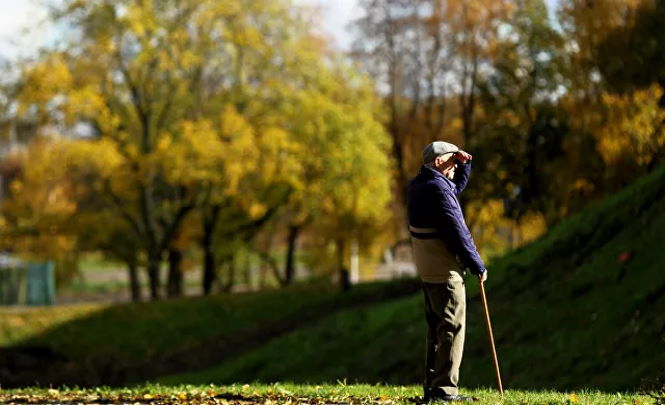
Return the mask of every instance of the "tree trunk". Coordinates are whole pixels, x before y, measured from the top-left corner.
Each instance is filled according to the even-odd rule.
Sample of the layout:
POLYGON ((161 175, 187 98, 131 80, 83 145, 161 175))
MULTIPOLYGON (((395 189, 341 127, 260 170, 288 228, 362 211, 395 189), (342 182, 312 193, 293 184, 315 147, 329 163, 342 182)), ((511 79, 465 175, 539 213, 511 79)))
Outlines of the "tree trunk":
POLYGON ((131 296, 133 302, 138 302, 142 300, 142 294, 138 276, 138 266, 136 260, 129 260, 127 263, 128 274, 130 282, 130 286, 131 296))
POLYGON ((521 202, 517 214, 518 218, 525 214, 531 208, 535 208, 540 211, 540 206, 533 207, 540 197, 540 185, 538 179, 538 141, 539 131, 534 124, 530 125, 526 143, 526 163, 523 174, 523 183, 520 198, 521 202))
POLYGON ((216 261, 212 247, 210 243, 205 243, 203 247, 204 253, 203 291, 204 295, 209 295, 216 278, 216 261))
POLYGON ((344 265, 344 243, 341 239, 336 241, 336 245, 338 266, 339 271, 340 287, 343 292, 349 291, 351 286, 350 279, 349 271, 344 265))
POLYGON ((203 292, 204 295, 209 295, 211 291, 217 276, 216 271, 217 264, 213 248, 213 239, 215 227, 222 207, 219 205, 213 205, 204 217, 203 224, 203 235, 201 241, 204 257, 202 282, 203 292))
POLYGON ((288 248, 286 254, 285 274, 284 285, 291 285, 294 279, 295 273, 295 255, 297 240, 301 227, 299 226, 291 225, 289 226, 288 241, 288 248))
POLYGON ((161 259, 159 254, 153 252, 148 254, 148 264, 147 268, 150 286, 150 292, 152 301, 159 300, 161 295, 159 290, 160 288, 160 278, 159 274, 160 266, 161 259))
MULTIPOLYGON (((389 54, 388 69, 389 88, 388 103, 390 117, 388 129, 393 141, 392 146, 392 153, 395 159, 395 165, 397 169, 397 179, 398 188, 397 199, 401 207, 405 208, 407 204, 405 191, 408 185, 408 175, 405 171, 404 156, 404 147, 399 124, 399 109, 398 66, 401 57, 396 49, 395 38, 392 32, 385 30, 385 40, 388 47, 388 56, 389 54)), ((390 8, 385 8, 386 20, 391 23, 393 18, 390 12, 390 8)))
POLYGON ((167 292, 168 297, 179 297, 183 295, 183 288, 182 259, 182 252, 178 249, 174 247, 169 249, 169 270, 167 292))
POLYGON ((474 118, 476 90, 477 72, 479 63, 477 55, 477 51, 476 47, 472 45, 471 61, 467 63, 473 63, 472 64, 470 73, 468 64, 464 64, 462 92, 460 95, 461 111, 463 128, 464 144, 465 149, 471 147, 471 140, 474 133, 474 118))

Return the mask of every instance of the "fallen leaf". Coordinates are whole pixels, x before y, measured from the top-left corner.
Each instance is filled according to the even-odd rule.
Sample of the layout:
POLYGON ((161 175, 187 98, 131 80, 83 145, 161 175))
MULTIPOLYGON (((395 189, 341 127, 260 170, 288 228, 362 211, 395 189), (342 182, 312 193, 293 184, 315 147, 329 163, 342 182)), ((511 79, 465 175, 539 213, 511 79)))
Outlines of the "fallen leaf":
POLYGON ((618 255, 617 260, 618 262, 623 263, 627 262, 631 257, 631 252, 625 251, 627 252, 623 252, 618 255))

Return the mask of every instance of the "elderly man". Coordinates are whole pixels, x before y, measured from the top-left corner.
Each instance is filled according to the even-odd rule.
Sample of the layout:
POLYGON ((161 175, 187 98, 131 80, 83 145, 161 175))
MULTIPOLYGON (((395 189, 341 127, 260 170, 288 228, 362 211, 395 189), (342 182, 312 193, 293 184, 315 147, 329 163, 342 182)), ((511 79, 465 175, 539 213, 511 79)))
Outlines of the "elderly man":
POLYGON ((424 401, 470 401, 474 399, 460 395, 458 391, 459 371, 464 345, 466 308, 464 278, 467 270, 485 281, 487 271, 479 255, 463 216, 457 196, 464 190, 469 178, 472 156, 450 143, 440 141, 429 144, 423 151, 423 165, 418 174, 409 185, 408 202, 409 226, 417 270, 423 286, 427 326, 424 401))

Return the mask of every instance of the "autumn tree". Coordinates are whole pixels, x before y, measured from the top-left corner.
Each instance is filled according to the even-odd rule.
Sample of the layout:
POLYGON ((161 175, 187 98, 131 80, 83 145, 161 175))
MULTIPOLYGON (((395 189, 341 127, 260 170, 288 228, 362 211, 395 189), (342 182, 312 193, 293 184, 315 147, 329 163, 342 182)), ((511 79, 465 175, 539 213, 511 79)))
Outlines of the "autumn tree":
POLYGON ((76 262, 78 254, 78 236, 74 227, 69 225, 78 209, 76 194, 83 188, 68 178, 66 160, 61 157, 68 155, 65 150, 67 146, 61 143, 52 143, 47 140, 35 140, 27 149, 10 156, 7 160, 16 159, 18 163, 18 170, 9 187, 9 192, 2 201, 3 224, 2 241, 3 247, 24 258, 35 260, 55 260, 58 281, 69 281, 76 273, 76 262))
POLYGON ((547 199, 551 197, 552 191, 547 189, 547 182, 543 181, 550 169, 546 164, 563 155, 562 138, 566 131, 565 118, 557 106, 556 99, 564 84, 563 57, 563 38, 551 25, 546 4, 540 0, 516 1, 516 10, 506 22, 504 33, 497 42, 497 56, 491 72, 479 84, 479 102, 483 106, 484 116, 480 124, 477 156, 481 166, 476 177, 480 182, 493 185, 495 191, 484 195, 503 198, 509 202, 506 215, 518 219, 528 211, 545 212, 547 199))
MULTIPOLYGON (((383 146, 382 134, 376 131, 375 105, 367 86, 354 92, 356 77, 335 75, 320 40, 312 36, 302 15, 287 1, 240 0, 220 3, 184 0, 160 2, 129 0, 116 2, 100 1, 65 1, 54 8, 53 19, 68 27, 69 36, 57 50, 45 51, 37 60, 22 67, 19 115, 38 121, 40 135, 86 137, 92 145, 105 145, 114 158, 111 174, 100 166, 91 166, 92 189, 131 235, 128 240, 138 243, 138 250, 123 249, 122 257, 145 257, 152 299, 160 297, 159 267, 167 252, 169 259, 169 295, 176 296, 182 291, 181 258, 188 242, 198 238, 204 252, 203 290, 208 293, 215 279, 217 260, 228 260, 223 244, 248 243, 280 207, 303 197, 305 210, 317 210, 314 196, 302 192, 303 184, 314 187, 326 178, 313 176, 310 183, 304 182, 306 165, 298 160, 306 158, 314 136, 328 152, 332 166, 352 157, 334 152, 339 136, 365 136, 383 146), (329 110, 312 112, 300 128, 293 124, 302 114, 299 99, 320 104, 329 110), (338 125, 333 133, 319 123, 351 112, 362 115, 338 125), (202 232, 185 232, 183 226, 194 214, 202 232), (334 87, 336 79, 345 81, 339 88, 334 87), (343 92, 360 96, 343 98, 343 92)), ((344 174, 353 180, 354 171, 344 174)))
MULTIPOLYGON (((70 1, 55 10, 54 19, 70 25, 74 38, 66 44, 64 51, 51 52, 24 70, 25 83, 21 98, 24 113, 38 116, 41 124, 66 128, 86 123, 94 135, 110 140, 123 158, 116 183, 106 181, 104 192, 116 206, 118 217, 127 222, 146 253, 152 298, 159 298, 159 264, 186 215, 198 204, 200 186, 214 174, 206 169, 218 170, 197 156, 180 156, 181 160, 194 157, 193 163, 200 162, 205 166, 168 178, 161 156, 170 143, 182 141, 183 153, 216 153, 218 149, 205 144, 206 140, 197 134, 197 140, 186 139, 188 123, 219 112, 228 96, 224 90, 237 84, 233 74, 237 67, 226 63, 236 52, 224 39, 236 35, 248 41, 257 40, 258 30, 234 30, 234 16, 242 11, 241 3, 214 4, 189 1, 151 2, 127 1, 119 2, 97 1, 86 2, 70 1)), ((276 7, 264 5, 268 13, 276 7)))
POLYGON ((390 113, 389 130, 393 139, 393 153, 398 167, 397 180, 401 191, 419 163, 420 151, 426 143, 442 138, 444 127, 459 121, 459 134, 451 134, 453 141, 462 144, 469 142, 476 131, 475 124, 479 78, 491 63, 494 57, 499 28, 515 6, 509 1, 452 1, 430 0, 407 1, 397 0, 367 0, 360 3, 366 15, 354 23, 360 35, 354 45, 354 54, 377 81, 380 91, 385 89, 387 105, 390 113), (450 114, 451 100, 455 110, 450 114))
MULTIPOLYGON (((623 142, 615 143, 614 159, 618 157, 618 150, 632 146, 640 163, 651 168, 665 159, 665 113, 665 91, 665 36, 661 26, 665 16, 665 1, 643 1, 635 11, 634 21, 614 28, 595 49, 599 70, 613 92, 621 94, 614 100, 612 117, 616 117, 616 108, 633 98, 635 103, 647 107, 638 112, 633 109, 627 113, 633 123, 634 136, 623 137, 623 142), (653 102, 658 97, 657 106, 653 102)), ((614 123, 614 128, 623 126, 619 123, 614 123)))
POLYGON ((289 284, 294 280, 295 258, 298 237, 304 231, 321 234, 330 242, 334 241, 338 271, 345 267, 349 243, 360 240, 366 248, 379 240, 373 232, 391 216, 387 206, 392 201, 390 181, 393 166, 389 156, 391 143, 382 126, 383 106, 368 80, 342 61, 333 59, 327 66, 318 67, 317 74, 309 77, 305 86, 293 98, 282 115, 287 121, 288 132, 296 141, 297 147, 290 162, 290 186, 292 190, 287 204, 280 212, 281 221, 285 221, 287 243, 284 261, 284 270, 278 278, 282 284, 289 284))
POLYGON ((639 0, 616 0, 601 2, 575 1, 571 0, 561 3, 560 20, 567 43, 568 91, 560 103, 570 115, 571 138, 577 145, 584 144, 585 148, 570 148, 569 160, 575 163, 579 178, 571 179, 568 184, 579 185, 576 194, 585 194, 584 200, 594 199, 628 184, 639 173, 645 173, 657 160, 657 145, 662 119, 656 106, 661 96, 660 90, 643 81, 639 86, 630 85, 630 80, 621 79, 633 75, 629 67, 617 74, 617 66, 627 61, 639 61, 638 53, 655 43, 643 36, 639 44, 633 40, 628 47, 629 33, 643 14, 639 10, 652 10, 654 2, 639 0), (617 90, 622 91, 630 88, 640 91, 617 94, 617 90))

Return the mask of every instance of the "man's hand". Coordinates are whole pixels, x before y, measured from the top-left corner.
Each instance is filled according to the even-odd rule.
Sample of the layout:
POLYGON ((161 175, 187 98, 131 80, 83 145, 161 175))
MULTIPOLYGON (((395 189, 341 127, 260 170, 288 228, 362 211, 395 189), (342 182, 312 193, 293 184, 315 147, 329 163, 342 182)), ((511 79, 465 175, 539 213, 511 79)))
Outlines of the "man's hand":
POLYGON ((464 151, 460 150, 459 150, 453 155, 455 159, 462 163, 465 163, 471 160, 472 160, 472 155, 464 151))
POLYGON ((480 275, 478 275, 478 277, 480 280, 480 281, 484 283, 487 279, 488 271, 486 270, 480 275))

